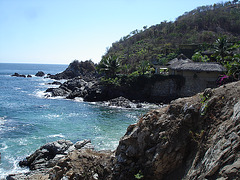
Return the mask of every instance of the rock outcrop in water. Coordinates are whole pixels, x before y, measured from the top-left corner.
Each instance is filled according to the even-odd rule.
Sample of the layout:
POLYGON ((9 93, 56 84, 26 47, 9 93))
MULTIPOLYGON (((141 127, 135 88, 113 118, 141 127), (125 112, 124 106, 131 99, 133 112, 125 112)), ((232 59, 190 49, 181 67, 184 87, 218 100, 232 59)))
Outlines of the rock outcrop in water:
MULTIPOLYGON (((110 179, 124 180, 143 179, 160 180, 165 179, 169 180, 184 179, 240 179, 240 81, 222 86, 216 89, 206 89, 204 93, 198 94, 192 97, 178 99, 172 102, 166 107, 154 110, 146 114, 135 124, 129 126, 126 133, 121 139, 115 153, 107 152, 99 152, 89 149, 81 149, 70 152, 62 159, 56 162, 54 167, 49 168, 41 177, 43 179, 95 179, 103 180, 110 179)), ((11 176, 12 179, 16 178, 11 176)))
POLYGON ((64 71, 55 75, 49 75, 50 78, 58 80, 63 79, 71 79, 80 76, 85 76, 83 77, 87 79, 91 79, 95 78, 96 74, 96 69, 94 64, 91 60, 83 62, 83 61, 80 62, 76 60, 69 64, 68 68, 64 71))
POLYGON ((57 88, 51 88, 46 91, 50 93, 50 96, 61 96, 61 93, 65 97, 69 99, 73 99, 76 97, 81 97, 85 101, 91 102, 106 101, 120 97, 123 97, 132 101, 134 100, 139 102, 162 103, 168 103, 172 100, 177 98, 180 95, 176 94, 177 89, 180 89, 183 83, 184 79, 183 77, 175 76, 168 76, 154 75, 150 77, 144 76, 140 76, 131 82, 127 83, 123 83, 120 87, 113 84, 108 84, 103 82, 98 79, 90 79, 90 80, 83 76, 76 77, 67 81, 61 85, 57 88), (171 89, 176 88, 172 91, 171 89))
POLYGON ((13 76, 18 77, 22 77, 26 78, 26 75, 21 74, 17 73, 15 73, 11 75, 11 76, 15 77, 13 76))
POLYGON ((46 74, 42 71, 39 71, 34 75, 38 77, 42 77, 46 74))
POLYGON ((27 166, 31 170, 29 173, 21 174, 9 175, 6 179, 15 179, 19 180, 24 179, 53 179, 55 180, 63 178, 70 179, 99 179, 97 178, 105 179, 109 179, 109 176, 111 176, 111 171, 113 164, 113 152, 109 151, 95 151, 92 144, 90 140, 79 141, 74 144, 68 140, 61 140, 49 143, 42 146, 31 155, 24 160, 18 164, 22 167, 27 166))

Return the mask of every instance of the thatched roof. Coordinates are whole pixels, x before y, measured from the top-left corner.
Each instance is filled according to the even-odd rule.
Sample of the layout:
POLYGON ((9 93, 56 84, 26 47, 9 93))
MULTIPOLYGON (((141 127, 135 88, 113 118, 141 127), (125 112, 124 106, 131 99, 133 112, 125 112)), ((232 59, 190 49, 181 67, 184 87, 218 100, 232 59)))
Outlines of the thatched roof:
POLYGON ((198 62, 194 63, 194 62, 189 63, 177 62, 172 64, 168 67, 171 69, 181 71, 197 71, 214 72, 223 72, 227 70, 221 65, 217 63, 210 63, 198 62))
POLYGON ((192 60, 188 59, 185 55, 181 54, 178 56, 178 57, 168 62, 166 65, 169 66, 176 63, 189 63, 194 62, 192 60))

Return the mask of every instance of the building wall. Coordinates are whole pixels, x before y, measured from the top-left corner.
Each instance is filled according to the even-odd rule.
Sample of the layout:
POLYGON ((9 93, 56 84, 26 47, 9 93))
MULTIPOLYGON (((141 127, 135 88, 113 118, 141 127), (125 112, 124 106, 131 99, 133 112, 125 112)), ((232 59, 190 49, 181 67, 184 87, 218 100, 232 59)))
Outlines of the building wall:
POLYGON ((184 71, 186 72, 182 72, 182 73, 185 78, 185 85, 182 87, 180 96, 190 96, 203 91, 207 88, 213 88, 217 87, 216 82, 216 81, 218 77, 221 73, 217 72, 202 72, 184 71))
POLYGON ((178 94, 177 90, 177 86, 176 81, 173 80, 173 79, 169 79, 164 81, 159 81, 155 82, 155 83, 151 89, 151 96, 155 97, 160 96, 172 96, 172 95, 176 96, 178 94))
POLYGON ((176 83, 179 82, 175 79, 168 79, 163 81, 159 81, 155 82, 151 89, 151 94, 152 98, 169 97, 171 97, 169 99, 177 97, 182 97, 191 96, 203 91, 207 88, 215 88, 216 86, 216 81, 218 77, 221 73, 217 72, 204 72, 184 71, 179 71, 174 75, 182 75, 185 79, 185 81, 183 85, 182 83, 179 89, 179 84, 176 83))

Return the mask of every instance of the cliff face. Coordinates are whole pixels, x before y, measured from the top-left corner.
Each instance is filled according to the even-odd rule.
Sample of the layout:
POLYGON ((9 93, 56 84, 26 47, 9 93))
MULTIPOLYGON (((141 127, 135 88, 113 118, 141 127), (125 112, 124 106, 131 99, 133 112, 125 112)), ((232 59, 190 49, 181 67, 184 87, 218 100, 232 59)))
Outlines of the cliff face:
POLYGON ((130 126, 129 127, 124 137, 120 140, 119 145, 116 151, 116 162, 114 168, 115 177, 120 177, 116 179, 133 179, 136 175, 140 176, 144 179, 213 179, 221 178, 226 179, 236 179, 240 178, 240 123, 240 82, 236 82, 218 88, 213 90, 208 89, 202 94, 198 94, 192 97, 178 99, 170 103, 167 107, 149 112, 140 119, 138 123, 130 126))
MULTIPOLYGON (((184 86, 184 77, 180 76, 173 75, 167 76, 158 75, 154 75, 150 77, 146 76, 140 76, 129 82, 124 82, 119 86, 112 84, 107 84, 98 80, 93 78, 89 81, 86 80, 86 77, 76 77, 67 81, 62 84, 57 88, 50 88, 45 91, 50 93, 49 96, 63 96, 69 99, 73 99, 76 97, 82 97, 86 101, 90 102, 105 101, 123 96, 124 97, 130 100, 136 100, 142 102, 146 101, 147 102, 161 103, 163 102, 167 103, 181 95, 181 90, 184 86)), ((189 96, 193 93, 188 90, 189 96)))
POLYGON ((64 71, 55 75, 51 75, 49 76, 50 78, 58 80, 63 79, 71 79, 80 76, 85 76, 83 77, 92 79, 96 74, 96 69, 94 64, 91 60, 83 62, 83 61, 80 62, 76 60, 73 61, 73 62, 69 64, 68 68, 64 71))
MULTIPOLYGON (((240 179, 240 81, 213 89, 207 89, 203 92, 192 97, 177 99, 164 108, 154 110, 148 113, 139 119, 138 123, 129 126, 126 133, 121 139, 115 153, 101 151, 100 153, 90 149, 76 149, 63 156, 53 164, 42 170, 39 176, 43 179, 105 179, 129 180, 133 179, 160 180, 165 179, 169 180, 188 179, 240 179)), ((25 176, 13 175, 8 179, 26 179, 30 176, 26 174, 25 176)), ((40 157, 38 154, 33 157, 40 157)))

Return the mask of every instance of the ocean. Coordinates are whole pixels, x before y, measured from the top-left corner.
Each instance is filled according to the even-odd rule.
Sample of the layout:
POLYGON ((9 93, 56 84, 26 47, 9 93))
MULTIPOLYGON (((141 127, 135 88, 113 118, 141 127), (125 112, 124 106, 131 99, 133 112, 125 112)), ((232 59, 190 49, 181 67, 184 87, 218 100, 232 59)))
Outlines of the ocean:
POLYGON ((116 149, 119 139, 125 134, 127 127, 131 124, 136 123, 139 117, 149 110, 145 109, 126 109, 103 106, 97 103, 82 102, 81 100, 68 100, 61 98, 44 98, 44 91, 48 88, 57 86, 47 84, 54 81, 48 78, 34 76, 38 71, 42 71, 46 73, 55 74, 66 69, 67 65, 28 64, 20 64, 0 63, 0 151, 1 155, 0 164, 0 179, 4 178, 9 174, 11 174, 30 171, 19 167, 18 162, 32 153, 41 146, 47 143, 61 139, 66 139, 75 142, 85 139, 90 139, 97 150, 110 149, 116 149), (15 72, 27 75, 33 75, 33 78, 11 77, 15 72))

